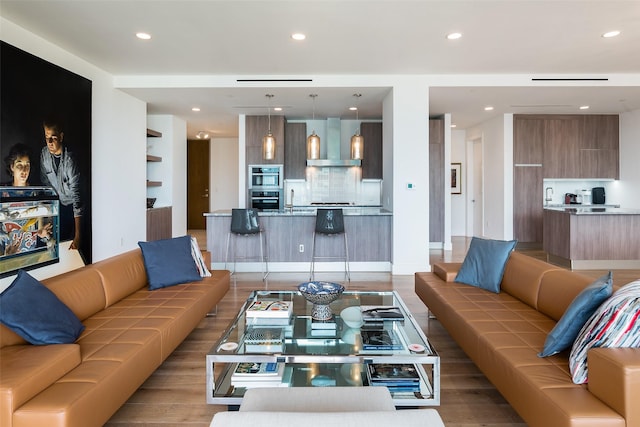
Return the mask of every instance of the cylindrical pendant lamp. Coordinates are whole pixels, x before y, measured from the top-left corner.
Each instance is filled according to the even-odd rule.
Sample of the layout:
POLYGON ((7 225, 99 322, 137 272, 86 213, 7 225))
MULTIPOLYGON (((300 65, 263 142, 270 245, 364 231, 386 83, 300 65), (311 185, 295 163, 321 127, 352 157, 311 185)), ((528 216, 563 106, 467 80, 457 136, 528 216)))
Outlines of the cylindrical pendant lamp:
MULTIPOLYGON (((307 141, 306 149, 307 153, 307 159, 316 160, 320 158, 320 139, 318 135, 317 136, 314 129, 311 135, 308 136, 307 141)), ((315 120, 315 99, 317 96, 317 94, 311 94, 309 95, 313 100, 313 120, 315 120)))
POLYGON ((268 133, 263 137, 262 142, 262 154, 264 160, 271 160, 275 159, 276 144, 276 140, 272 134, 270 123, 270 103, 271 99, 274 95, 270 94, 264 95, 269 98, 268 115, 268 133))
MULTIPOLYGON (((363 160, 364 142, 364 138, 360 134, 359 127, 360 129, 360 124, 358 121, 358 109, 356 105, 355 109, 356 113, 357 128, 355 134, 351 137, 350 150, 351 155, 350 156, 352 160, 363 160)), ((361 94, 354 94, 353 96, 358 100, 361 96, 361 94)))

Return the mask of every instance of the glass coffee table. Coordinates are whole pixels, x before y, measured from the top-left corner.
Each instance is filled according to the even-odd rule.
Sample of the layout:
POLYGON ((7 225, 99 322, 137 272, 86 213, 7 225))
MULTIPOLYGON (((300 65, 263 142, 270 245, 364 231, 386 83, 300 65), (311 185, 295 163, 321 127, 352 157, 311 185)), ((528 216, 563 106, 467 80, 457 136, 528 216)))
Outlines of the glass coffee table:
POLYGON ((312 305, 297 291, 253 291, 235 318, 206 356, 206 382, 207 404, 240 405, 245 391, 252 387, 388 386, 396 406, 435 406, 440 404, 440 358, 396 291, 375 292, 345 291, 338 300, 330 304, 334 318, 328 321, 315 321, 311 316, 312 305), (272 302, 282 301, 292 303, 291 317, 278 318, 247 317, 247 310, 255 301, 272 302), (352 305, 366 311, 365 315, 372 318, 359 327, 349 327, 341 317, 341 311, 352 305), (265 368, 272 368, 272 372, 264 372, 265 368), (255 372, 245 373, 248 367, 255 372))

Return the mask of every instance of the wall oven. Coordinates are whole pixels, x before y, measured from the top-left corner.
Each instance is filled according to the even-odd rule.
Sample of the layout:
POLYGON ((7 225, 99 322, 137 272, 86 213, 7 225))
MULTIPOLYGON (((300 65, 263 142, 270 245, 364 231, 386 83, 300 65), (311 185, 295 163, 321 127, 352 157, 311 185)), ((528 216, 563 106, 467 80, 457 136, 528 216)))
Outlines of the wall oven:
POLYGON ((249 165, 248 170, 248 206, 255 209, 273 211, 282 210, 284 206, 283 187, 283 165, 271 164, 267 165, 249 165))
POLYGON ((283 165, 249 165, 248 172, 248 188, 283 188, 283 165))
POLYGON ((279 189, 249 189, 249 207, 263 211, 267 210, 272 211, 283 210, 283 189, 279 189))

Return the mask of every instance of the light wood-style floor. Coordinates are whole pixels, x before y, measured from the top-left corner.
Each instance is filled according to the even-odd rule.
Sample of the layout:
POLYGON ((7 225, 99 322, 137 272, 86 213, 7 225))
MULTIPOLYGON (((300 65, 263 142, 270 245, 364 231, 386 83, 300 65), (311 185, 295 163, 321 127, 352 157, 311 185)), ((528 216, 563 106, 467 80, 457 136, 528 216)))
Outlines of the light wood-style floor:
MULTIPOLYGON (((187 426, 207 427, 215 413, 226 410, 226 406, 208 405, 205 400, 205 355, 235 314, 252 289, 293 289, 308 278, 305 273, 270 273, 267 283, 262 282, 259 273, 242 273, 232 276, 232 287, 219 305, 216 316, 204 318, 198 326, 174 352, 111 419, 106 425, 111 427, 132 426, 160 427, 187 426)), ((425 308, 414 292, 414 276, 395 276, 385 273, 353 273, 351 282, 346 287, 352 290, 364 289, 397 290, 412 312, 441 357, 441 405, 437 408, 447 427, 525 427, 526 425, 505 400, 450 337, 437 320, 432 319, 428 321, 425 308)), ((431 250, 431 263, 441 261, 462 262, 470 240, 466 238, 454 238, 454 251, 431 250)), ((614 284, 621 285, 640 278, 640 270, 614 270, 614 284)), ((344 279, 343 274, 319 274, 316 279, 340 281, 344 279)), ((540 251, 522 251, 544 260, 545 254, 540 251)), ((588 271, 583 272, 597 279, 604 271, 588 271)), ((200 239, 205 235, 193 232, 200 239)))

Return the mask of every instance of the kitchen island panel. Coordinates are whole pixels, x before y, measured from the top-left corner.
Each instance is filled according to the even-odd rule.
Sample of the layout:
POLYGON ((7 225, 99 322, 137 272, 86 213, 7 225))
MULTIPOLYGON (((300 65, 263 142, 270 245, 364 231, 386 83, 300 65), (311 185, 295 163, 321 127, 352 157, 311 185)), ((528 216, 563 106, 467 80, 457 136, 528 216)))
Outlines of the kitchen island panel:
MULTIPOLYGON (((306 264, 310 263, 316 216, 314 212, 293 214, 287 213, 265 212, 260 214, 260 222, 265 231, 269 263, 279 264, 280 271, 290 271, 286 269, 291 266, 291 271, 298 271, 303 268, 302 263, 306 264), (300 253, 300 244, 304 249, 300 253)), ((391 261, 392 223, 392 216, 386 212, 382 214, 359 215, 352 211, 344 217, 346 231, 347 229, 350 262, 361 263, 360 268, 364 271, 379 271, 382 265, 389 266, 391 261)), ((206 213, 207 231, 207 248, 211 253, 211 261, 217 267, 224 262, 227 235, 230 227, 230 214, 225 212, 206 213)), ((341 256, 344 252, 344 242, 341 234, 332 237, 320 236, 316 243, 316 255, 321 256, 341 256)), ((257 237, 253 239, 238 238, 238 253, 243 254, 259 255, 257 237)), ((326 261, 340 263, 339 259, 326 261)), ((259 264, 253 266, 258 268, 259 264)))
POLYGON ((616 208, 562 209, 544 209, 544 219, 543 250, 547 252, 549 261, 576 269, 631 269, 640 268, 640 240, 636 237, 640 235, 640 211, 616 208))

